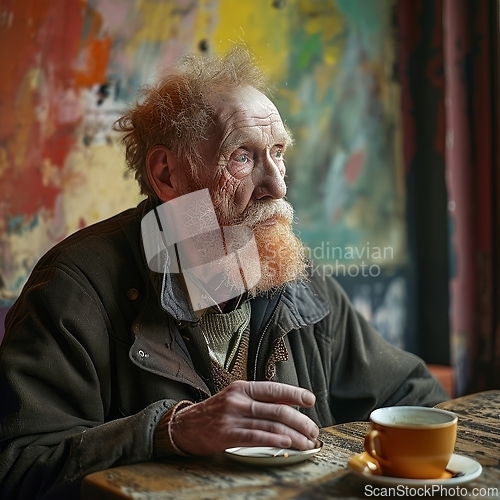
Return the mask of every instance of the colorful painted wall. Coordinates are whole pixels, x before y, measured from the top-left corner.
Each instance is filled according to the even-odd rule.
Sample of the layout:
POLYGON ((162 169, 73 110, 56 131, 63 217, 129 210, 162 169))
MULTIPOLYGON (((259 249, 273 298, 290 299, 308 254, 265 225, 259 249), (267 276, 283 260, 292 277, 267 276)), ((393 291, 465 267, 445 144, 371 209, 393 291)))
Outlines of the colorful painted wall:
POLYGON ((392 23, 394 0, 336 0, 257 0, 236 2, 232 0, 0 0, 0 57, 3 73, 0 85, 0 305, 10 306, 37 260, 48 248, 73 231, 136 204, 140 198, 134 181, 125 174, 122 149, 110 130, 113 122, 136 96, 139 85, 154 80, 161 70, 185 51, 224 51, 234 41, 244 41, 255 53, 262 68, 276 85, 273 98, 296 138, 296 145, 287 156, 289 195, 299 217, 298 231, 311 247, 311 256, 318 260, 317 273, 338 274, 359 309, 395 344, 405 346, 406 310, 406 238, 404 176, 400 151, 399 87, 394 74, 396 56, 392 23))

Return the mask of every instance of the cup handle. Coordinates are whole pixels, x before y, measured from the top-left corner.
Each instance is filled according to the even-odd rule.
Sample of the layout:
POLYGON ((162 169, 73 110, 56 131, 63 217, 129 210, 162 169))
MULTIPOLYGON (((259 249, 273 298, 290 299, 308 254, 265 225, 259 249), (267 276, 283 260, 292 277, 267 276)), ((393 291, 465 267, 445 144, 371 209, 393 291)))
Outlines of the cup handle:
POLYGON ((386 468, 386 470, 390 468, 390 461, 382 457, 376 452, 375 445, 375 440, 382 441, 383 433, 377 430, 372 429, 366 434, 364 442, 364 449, 371 457, 377 461, 382 470, 382 473, 384 473, 383 469, 386 468))

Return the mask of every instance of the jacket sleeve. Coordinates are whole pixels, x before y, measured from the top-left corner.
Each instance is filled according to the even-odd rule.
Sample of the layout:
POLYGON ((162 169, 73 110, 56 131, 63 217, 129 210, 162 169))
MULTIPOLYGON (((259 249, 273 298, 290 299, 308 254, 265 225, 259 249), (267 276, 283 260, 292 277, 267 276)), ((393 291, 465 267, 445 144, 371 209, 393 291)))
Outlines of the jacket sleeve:
POLYGON ((345 293, 334 280, 328 284, 331 308, 331 312, 323 328, 329 329, 329 341, 331 368, 330 391, 330 405, 333 416, 338 423, 357 420, 367 420, 371 411, 380 407, 398 405, 432 406, 448 398, 442 387, 431 374, 423 360, 412 354, 390 344, 354 309, 345 293))
POLYGON ((153 454, 153 439, 156 426, 161 417, 176 403, 171 400, 162 400, 152 404, 135 415, 107 421, 111 398, 109 332, 109 321, 98 300, 75 272, 68 269, 50 268, 34 271, 23 293, 7 316, 5 338, 0 350, 0 497, 5 499, 16 498, 78 498, 81 479, 89 473, 114 466, 150 460, 153 454))

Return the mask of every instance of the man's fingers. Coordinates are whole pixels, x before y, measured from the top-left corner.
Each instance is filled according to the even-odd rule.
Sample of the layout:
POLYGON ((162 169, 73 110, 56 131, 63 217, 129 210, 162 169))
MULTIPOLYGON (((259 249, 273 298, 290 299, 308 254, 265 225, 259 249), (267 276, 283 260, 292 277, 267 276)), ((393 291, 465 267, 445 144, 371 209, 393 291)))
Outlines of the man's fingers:
POLYGON ((285 448, 296 447, 291 437, 287 435, 270 432, 259 429, 238 429, 230 438, 235 446, 267 446, 281 448, 285 448))
POLYGON ((250 406, 251 417, 249 418, 267 420, 278 422, 299 433, 312 441, 316 440, 319 430, 315 423, 308 417, 302 414, 297 410, 287 405, 281 404, 276 404, 264 403, 257 401, 253 401, 250 406))
POLYGON ((246 425, 248 429, 258 430, 273 434, 290 437, 291 442, 289 446, 281 445, 281 447, 291 447, 302 450, 313 448, 316 444, 316 439, 317 435, 312 439, 307 437, 303 434, 290 427, 289 427, 282 423, 270 420, 257 419, 253 420, 248 419, 246 425))
POLYGON ((263 402, 274 403, 282 403, 304 407, 310 407, 314 405, 316 400, 315 395, 306 389, 285 384, 273 382, 267 382, 253 381, 251 382, 246 382, 243 387, 246 392, 252 399, 263 402))

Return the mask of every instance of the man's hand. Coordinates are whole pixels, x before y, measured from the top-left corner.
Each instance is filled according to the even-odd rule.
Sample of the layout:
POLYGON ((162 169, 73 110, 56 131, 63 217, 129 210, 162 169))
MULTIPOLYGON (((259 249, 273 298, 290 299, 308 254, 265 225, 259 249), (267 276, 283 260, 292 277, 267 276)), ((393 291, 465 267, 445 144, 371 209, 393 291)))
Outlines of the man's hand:
POLYGON ((312 407, 315 403, 315 395, 308 390, 293 386, 274 382, 254 382, 236 381, 217 394, 200 403, 188 407, 175 414, 171 423, 171 436, 176 446, 185 453, 196 455, 207 455, 223 451, 228 448, 238 446, 267 446, 283 448, 296 448, 302 450, 313 448, 319 432, 317 425, 308 417, 291 406, 312 407))

